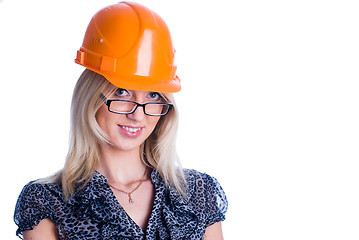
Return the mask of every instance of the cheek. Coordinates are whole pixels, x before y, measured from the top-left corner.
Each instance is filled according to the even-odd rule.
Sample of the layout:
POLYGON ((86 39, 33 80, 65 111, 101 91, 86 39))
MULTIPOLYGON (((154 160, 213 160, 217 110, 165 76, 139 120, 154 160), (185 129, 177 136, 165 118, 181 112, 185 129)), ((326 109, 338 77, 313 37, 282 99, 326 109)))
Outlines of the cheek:
MULTIPOLYGON (((146 133, 143 135, 144 139, 147 139, 154 131, 159 121, 159 118, 154 118, 156 119, 147 120, 146 129, 146 133)), ((152 116, 151 118, 153 118, 152 116)))
POLYGON ((149 122, 152 128, 152 132, 154 130, 158 123, 160 119, 160 117, 152 117, 152 118, 149 122))
POLYGON ((111 120, 111 116, 110 116, 108 111, 106 107, 107 106, 102 106, 98 111, 96 114, 96 120, 101 129, 105 131, 107 129, 106 125, 108 125, 105 123, 109 123, 111 120))

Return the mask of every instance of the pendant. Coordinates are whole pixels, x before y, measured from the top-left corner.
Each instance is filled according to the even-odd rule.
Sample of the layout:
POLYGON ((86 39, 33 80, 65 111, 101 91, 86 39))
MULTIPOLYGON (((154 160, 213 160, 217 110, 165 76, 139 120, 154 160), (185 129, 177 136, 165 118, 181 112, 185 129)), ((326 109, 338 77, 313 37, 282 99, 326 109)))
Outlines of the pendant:
POLYGON ((129 204, 131 204, 131 206, 134 202, 133 198, 132 200, 131 194, 128 194, 129 200, 129 204))

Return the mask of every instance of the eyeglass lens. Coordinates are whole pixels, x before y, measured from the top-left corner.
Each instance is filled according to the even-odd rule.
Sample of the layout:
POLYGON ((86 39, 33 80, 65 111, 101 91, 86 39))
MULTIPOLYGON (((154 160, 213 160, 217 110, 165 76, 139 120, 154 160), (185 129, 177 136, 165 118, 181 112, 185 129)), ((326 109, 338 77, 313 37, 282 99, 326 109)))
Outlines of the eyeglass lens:
MULTIPOLYGON (((122 113, 127 114, 125 113, 130 113, 134 111, 137 105, 137 104, 133 102, 119 101, 113 101, 110 106, 110 110, 115 112, 122 113)), ((157 115, 165 114, 169 111, 169 106, 165 104, 149 103, 144 106, 144 109, 146 114, 157 115)))

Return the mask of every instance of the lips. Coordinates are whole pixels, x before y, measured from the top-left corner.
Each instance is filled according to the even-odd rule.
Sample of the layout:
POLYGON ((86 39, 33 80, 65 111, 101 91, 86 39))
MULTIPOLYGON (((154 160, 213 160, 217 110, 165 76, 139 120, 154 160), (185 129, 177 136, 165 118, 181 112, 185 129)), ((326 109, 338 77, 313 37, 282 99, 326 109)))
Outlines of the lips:
POLYGON ((118 125, 120 128, 120 130, 125 136, 130 137, 137 137, 142 133, 143 129, 143 127, 132 126, 118 125))

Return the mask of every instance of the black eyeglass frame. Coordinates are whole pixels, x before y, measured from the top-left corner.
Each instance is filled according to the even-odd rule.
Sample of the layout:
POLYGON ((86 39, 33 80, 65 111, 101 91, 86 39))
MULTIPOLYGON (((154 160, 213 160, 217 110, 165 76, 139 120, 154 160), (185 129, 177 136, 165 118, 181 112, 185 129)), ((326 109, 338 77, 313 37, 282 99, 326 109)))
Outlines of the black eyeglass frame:
POLYGON ((172 109, 173 108, 173 104, 169 103, 161 103, 157 102, 151 103, 146 103, 142 104, 134 101, 117 99, 107 99, 101 92, 100 96, 103 101, 108 107, 108 111, 117 114, 130 114, 134 113, 137 109, 138 107, 142 107, 143 109, 144 114, 148 115, 149 116, 164 116, 168 114, 172 109), (124 113, 120 112, 112 111, 110 108, 111 103, 116 101, 121 102, 125 102, 134 103, 135 105, 135 107, 129 112, 124 113), (145 109, 146 105, 167 105, 168 107, 168 108, 167 112, 159 114, 151 114, 147 113, 145 109))

